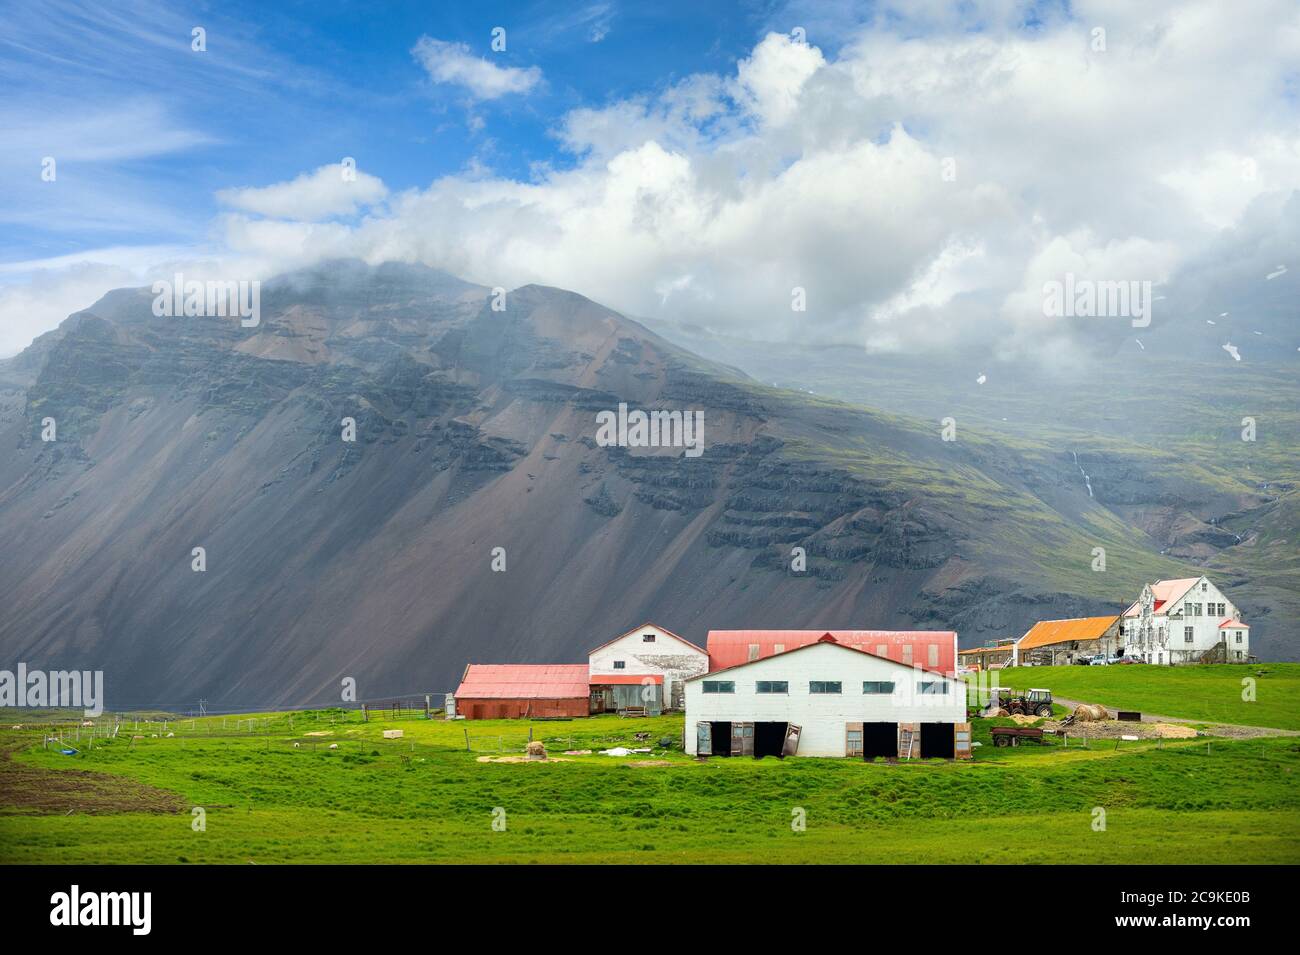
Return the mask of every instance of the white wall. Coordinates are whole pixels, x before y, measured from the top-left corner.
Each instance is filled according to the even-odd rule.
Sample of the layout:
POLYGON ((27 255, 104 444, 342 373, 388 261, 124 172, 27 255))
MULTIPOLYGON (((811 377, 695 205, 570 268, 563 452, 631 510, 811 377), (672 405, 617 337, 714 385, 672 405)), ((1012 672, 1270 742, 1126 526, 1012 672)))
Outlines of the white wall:
POLYGON ((593 675, 621 674, 640 675, 662 675, 664 679, 663 698, 665 707, 671 703, 673 684, 696 674, 708 672, 708 655, 702 650, 683 642, 662 629, 649 625, 632 631, 615 641, 589 654, 589 672, 593 675), (644 638, 648 634, 654 634, 655 641, 647 643, 644 638), (614 666, 617 661, 622 661, 624 665, 621 669, 614 666))
POLYGON ((966 708, 965 685, 960 679, 947 678, 832 644, 816 644, 811 647, 763 659, 686 682, 686 753, 696 754, 696 723, 701 722, 790 722, 802 727, 798 755, 844 757, 846 722, 965 722, 966 708), (863 681, 891 681, 896 684, 893 696, 862 693, 863 681), (941 681, 950 685, 947 695, 922 695, 916 692, 917 681, 941 681), (809 694, 809 681, 841 681, 842 694, 809 694), (783 681, 789 682, 789 694, 757 694, 756 681, 783 681), (703 693, 704 680, 734 681, 735 693, 703 693))

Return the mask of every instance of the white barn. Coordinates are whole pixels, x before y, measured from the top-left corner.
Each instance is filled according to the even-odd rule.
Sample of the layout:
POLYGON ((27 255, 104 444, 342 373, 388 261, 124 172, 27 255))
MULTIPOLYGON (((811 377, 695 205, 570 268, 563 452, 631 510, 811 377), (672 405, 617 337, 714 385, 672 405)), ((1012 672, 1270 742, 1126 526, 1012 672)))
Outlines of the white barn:
POLYGON ((693 755, 793 755, 864 758, 970 757, 970 724, 966 722, 966 688, 963 681, 940 672, 899 662, 839 643, 828 633, 820 641, 686 680, 686 752, 693 755))
POLYGON ((706 651, 667 629, 646 623, 590 651, 588 668, 594 712, 619 710, 644 702, 651 703, 646 708, 651 711, 662 709, 679 710, 684 706, 683 684, 687 678, 707 672, 709 663, 706 651))
POLYGON ((1203 577, 1159 581, 1145 585, 1139 598, 1126 609, 1122 617, 1120 638, 1124 646, 1124 654, 1154 664, 1196 663, 1205 660, 1216 662, 1246 662, 1249 658, 1249 627, 1242 620, 1238 609, 1212 581, 1203 577))

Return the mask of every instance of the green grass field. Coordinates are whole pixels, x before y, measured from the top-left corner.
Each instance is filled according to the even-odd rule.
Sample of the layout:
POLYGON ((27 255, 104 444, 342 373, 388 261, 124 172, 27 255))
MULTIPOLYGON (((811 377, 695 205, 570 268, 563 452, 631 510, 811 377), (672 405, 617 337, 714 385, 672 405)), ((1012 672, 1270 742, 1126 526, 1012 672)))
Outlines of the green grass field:
POLYGON ((899 765, 824 759, 691 759, 680 752, 681 717, 626 721, 614 717, 530 724, 551 752, 633 743, 631 733, 650 732, 654 753, 630 759, 592 755, 545 763, 479 763, 482 748, 521 748, 530 725, 523 721, 338 722, 332 713, 272 716, 255 735, 231 736, 233 719, 184 720, 165 731, 124 726, 118 738, 70 757, 40 747, 40 732, 2 730, 0 744, 13 758, 0 764, 0 797, 7 773, 41 774, 43 790, 72 769, 100 773, 95 813, 48 804, 40 815, 0 798, 0 863, 552 862, 1249 862, 1300 862, 1300 740, 1291 738, 1125 743, 1117 752, 1113 746, 993 748, 987 720, 975 723, 976 759, 969 763, 930 761, 899 765), (121 807, 133 805, 141 783, 182 796, 180 812, 111 812, 115 786, 121 807), (206 831, 194 831, 190 806, 205 807, 206 831), (388 726, 405 730, 401 741, 380 738, 388 726), (666 752, 655 745, 661 736, 675 740, 666 752), (467 729, 476 752, 465 751, 467 729), (806 830, 791 827, 802 813, 806 830), (1105 830, 1093 827, 1104 810, 1105 830))
POLYGON ((1219 665, 1171 667, 1140 665, 1097 667, 1072 666, 1015 668, 998 671, 1001 685, 1021 690, 1030 687, 1050 688, 1055 696, 1118 708, 1180 718, 1284 729, 1300 730, 1300 664, 1268 663, 1255 665, 1219 665), (1253 701, 1243 698, 1243 680, 1253 680, 1253 701))

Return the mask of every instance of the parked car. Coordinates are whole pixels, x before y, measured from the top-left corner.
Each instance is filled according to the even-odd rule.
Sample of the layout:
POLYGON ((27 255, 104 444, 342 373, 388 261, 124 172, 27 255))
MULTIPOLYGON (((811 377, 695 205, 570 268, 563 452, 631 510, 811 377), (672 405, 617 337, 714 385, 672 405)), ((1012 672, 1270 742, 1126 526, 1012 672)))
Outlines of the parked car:
POLYGON ((1111 659, 1104 654, 1097 654, 1088 658, 1089 665, 1096 666, 1102 666, 1111 664, 1111 659))

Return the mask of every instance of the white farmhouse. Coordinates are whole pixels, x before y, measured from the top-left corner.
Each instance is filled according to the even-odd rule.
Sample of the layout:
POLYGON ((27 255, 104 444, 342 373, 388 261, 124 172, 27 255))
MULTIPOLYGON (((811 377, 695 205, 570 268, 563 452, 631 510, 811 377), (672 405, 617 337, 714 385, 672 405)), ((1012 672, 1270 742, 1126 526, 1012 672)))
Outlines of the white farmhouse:
POLYGON ((1171 664, 1205 662, 1246 662, 1249 658, 1249 627, 1242 622, 1240 612, 1207 577, 1201 577, 1159 581, 1145 585, 1140 596, 1123 614, 1120 638, 1125 648, 1124 654, 1154 664, 1171 664))
POLYGON ((966 690, 964 682, 940 672, 896 661, 840 643, 829 632, 816 642, 686 680, 686 752, 695 755, 793 755, 871 758, 970 757, 970 724, 966 722, 966 690))
POLYGON ((708 668, 708 655, 704 650, 665 628, 646 623, 590 651, 588 668, 593 712, 620 711, 639 706, 653 713, 666 709, 679 711, 684 704, 683 682, 689 677, 706 672, 708 668))

